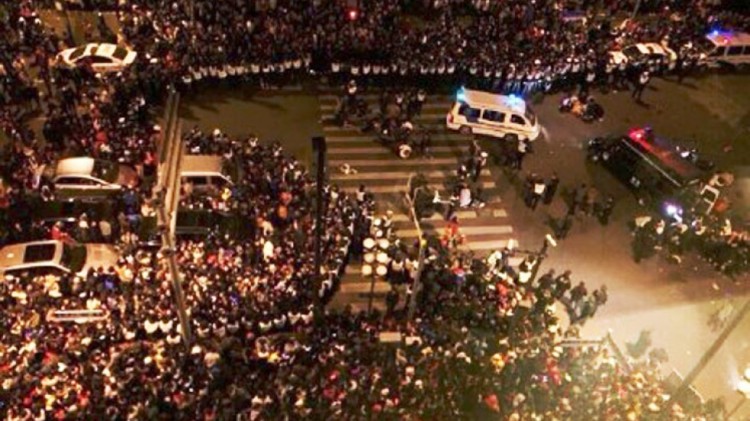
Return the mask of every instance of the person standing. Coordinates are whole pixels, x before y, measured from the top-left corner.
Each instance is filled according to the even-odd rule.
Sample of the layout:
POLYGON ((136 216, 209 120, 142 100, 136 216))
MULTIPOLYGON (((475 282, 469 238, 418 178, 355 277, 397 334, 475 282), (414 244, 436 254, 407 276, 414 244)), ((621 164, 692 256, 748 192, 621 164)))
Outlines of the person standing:
POLYGON ((648 84, 650 80, 650 74, 648 70, 643 70, 637 78, 634 90, 631 95, 638 103, 642 102, 642 95, 644 90, 648 84))
POLYGON ((389 291, 386 296, 386 317, 393 315, 394 312, 399 300, 399 294, 396 288, 392 287, 389 291))
POLYGON ((569 211, 561 218, 556 222, 555 230, 555 234, 558 239, 562 239, 566 238, 572 227, 573 220, 572 215, 569 211))
POLYGON ((599 214, 599 220, 601 224, 605 226, 609 224, 609 219, 613 210, 614 204, 614 198, 608 195, 604 202, 600 205, 599 214))
POLYGON ((546 187, 545 183, 541 177, 535 176, 533 180, 533 189, 532 193, 530 206, 532 210, 535 210, 539 202, 543 197, 545 193, 546 187))
POLYGON ((525 157, 528 152, 528 146, 526 142, 527 141, 519 140, 517 146, 515 153, 515 158, 512 166, 514 169, 521 170, 523 161, 525 157))
POLYGON ((571 206, 569 212, 570 215, 575 215, 577 211, 583 208, 587 194, 588 190, 587 184, 583 183, 574 191, 571 206))
POLYGON ((546 181, 543 202, 545 205, 549 205, 553 200, 560 181, 558 177, 556 172, 553 173, 550 179, 546 181))
POLYGON ((488 154, 485 152, 481 152, 475 160, 472 177, 472 182, 476 183, 478 180, 484 167, 486 166, 488 154))

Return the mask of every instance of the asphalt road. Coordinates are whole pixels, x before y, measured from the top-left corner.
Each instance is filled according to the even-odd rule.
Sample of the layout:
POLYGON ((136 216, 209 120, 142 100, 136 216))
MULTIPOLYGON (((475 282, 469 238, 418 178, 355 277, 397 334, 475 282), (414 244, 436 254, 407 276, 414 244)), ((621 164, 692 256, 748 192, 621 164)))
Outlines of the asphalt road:
MULTIPOLYGON (((674 139, 686 139, 697 145, 700 152, 717 163, 719 169, 729 169, 750 162, 750 77, 741 75, 711 75, 698 79, 687 79, 685 84, 654 79, 644 95, 645 105, 635 103, 626 92, 595 95, 606 111, 605 121, 587 125, 572 116, 557 112, 559 97, 549 97, 534 106, 548 136, 537 142, 534 153, 524 163, 523 173, 536 172, 545 176, 556 170, 560 177, 562 191, 584 182, 617 199, 610 226, 602 227, 593 219, 582 218, 575 221, 570 236, 551 252, 543 268, 572 269, 576 280, 585 280, 590 290, 607 283, 610 300, 584 330, 585 336, 600 336, 610 329, 619 345, 635 340, 642 329, 652 330, 655 347, 664 348, 671 356, 665 372, 673 368, 683 374, 687 373, 717 334, 707 327, 708 316, 725 300, 747 295, 747 281, 735 284, 721 277, 700 261, 691 258, 680 266, 670 265, 656 258, 636 265, 630 256, 630 237, 626 222, 643 212, 626 189, 603 169, 584 163, 583 143, 595 134, 621 133, 633 127, 649 124, 659 134, 674 139)), ((196 123, 207 131, 217 127, 233 134, 257 133, 264 140, 281 140, 287 150, 309 160, 311 136, 322 134, 320 103, 316 94, 309 92, 256 92, 248 88, 207 86, 183 98, 184 128, 196 123)), ((515 236, 523 248, 535 249, 540 246, 550 217, 561 216, 566 206, 559 197, 548 207, 541 206, 534 212, 527 210, 518 194, 519 181, 494 164, 491 169, 499 201, 507 212, 515 236)), ((738 399, 731 387, 739 369, 750 362, 750 320, 746 320, 730 338, 724 348, 694 384, 705 397, 725 397, 730 408, 738 399)))

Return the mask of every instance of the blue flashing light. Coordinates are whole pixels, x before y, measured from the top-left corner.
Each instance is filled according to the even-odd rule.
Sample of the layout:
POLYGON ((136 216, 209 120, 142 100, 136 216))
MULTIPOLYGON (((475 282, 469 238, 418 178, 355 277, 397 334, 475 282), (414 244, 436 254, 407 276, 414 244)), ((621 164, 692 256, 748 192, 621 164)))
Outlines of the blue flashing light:
POLYGON ((682 219, 683 209, 679 206, 672 203, 666 203, 665 205, 665 209, 664 209, 667 216, 674 218, 676 220, 681 222, 682 219))
POLYGON ((515 110, 520 110, 524 108, 525 106, 525 101, 520 97, 514 94, 510 94, 507 98, 505 102, 506 102, 507 106, 515 110))
POLYGON ((466 101, 466 97, 465 90, 462 86, 458 91, 456 97, 456 98, 458 102, 464 102, 466 101))

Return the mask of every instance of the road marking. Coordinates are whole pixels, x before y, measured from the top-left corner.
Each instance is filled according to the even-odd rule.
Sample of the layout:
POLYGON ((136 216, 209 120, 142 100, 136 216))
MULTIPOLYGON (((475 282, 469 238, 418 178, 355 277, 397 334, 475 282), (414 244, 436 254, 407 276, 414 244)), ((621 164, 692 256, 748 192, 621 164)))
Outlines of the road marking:
MULTIPOLYGON (((347 148, 335 148, 337 147, 328 148, 328 155, 340 155, 353 154, 358 155, 377 154, 386 152, 387 153, 391 152, 391 148, 383 145, 375 145, 371 146, 367 146, 347 148)), ((462 152, 467 148, 461 145, 454 145, 452 146, 434 146, 430 148, 430 153, 439 153, 462 152)))
POLYGON ((508 215, 506 210, 504 209, 494 209, 492 213, 493 217, 506 218, 508 215))
MULTIPOLYGON (((326 136, 326 141, 329 143, 348 143, 371 142, 378 136, 373 133, 363 133, 360 135, 351 136, 347 135, 340 135, 326 136)), ((430 136, 432 142, 467 142, 471 140, 471 137, 458 133, 447 132, 445 133, 434 134, 430 136)))
MULTIPOLYGON (((324 132, 331 133, 351 131, 359 131, 359 126, 354 125, 348 127, 333 125, 323 125, 324 132)), ((447 130, 445 122, 435 122, 433 123, 420 123, 418 126, 425 129, 436 130, 440 130, 444 129, 447 130)))
MULTIPOLYGON (((371 289, 371 284, 370 279, 364 277, 358 278, 358 282, 344 282, 340 283, 339 293, 349 293, 353 294, 362 293, 370 293, 371 289)), ((389 283, 381 281, 376 281, 374 287, 373 293, 382 293, 390 291, 391 287, 389 283)))
POLYGON ((333 167, 337 167, 345 163, 350 165, 355 168, 359 167, 388 166, 392 166, 396 167, 401 166, 421 166, 440 165, 453 164, 458 165, 458 160, 455 157, 451 158, 416 159, 405 160, 401 159, 396 160, 380 159, 361 160, 357 159, 347 160, 329 160, 329 166, 333 167))
MULTIPOLYGON (((367 192, 375 194, 398 193, 402 193, 406 191, 406 185, 395 185, 393 186, 370 186, 365 188, 367 192)), ((496 188, 495 181, 487 181, 479 183, 484 190, 496 188)), ((346 192, 352 193, 357 191, 359 187, 357 186, 339 186, 339 189, 346 192)), ((446 186, 442 183, 437 182, 428 184, 429 188, 439 190, 444 190, 446 186)))
MULTIPOLYGON (((461 210, 454 213, 458 216, 458 220, 475 219, 478 217, 476 211, 470 210, 461 210)), ((412 221, 411 217, 405 214, 399 213, 394 213, 392 220, 395 222, 399 222, 412 221)), ((444 215, 438 211, 429 217, 420 219, 423 221, 444 221, 444 215)))
MULTIPOLYGON (((425 103, 445 102, 449 103, 453 103, 455 98, 451 95, 428 95, 425 100, 425 103)), ((373 101, 377 103, 380 100, 381 96, 380 94, 370 93, 361 93, 357 94, 358 99, 363 99, 367 101, 373 101)), ((340 94, 332 94, 323 93, 317 96, 322 101, 337 101, 344 96, 342 90, 340 94)))
POLYGON ((470 250, 474 251, 487 250, 501 250, 507 246, 509 240, 505 239, 503 240, 492 240, 480 241, 472 242, 470 241, 465 244, 458 245, 461 250, 470 250))
MULTIPOLYGON (((341 181, 352 180, 394 180, 407 179, 416 172, 409 171, 391 171, 387 172, 362 172, 355 174, 348 174, 341 173, 333 174, 329 177, 333 180, 341 181)), ((427 172, 420 172, 427 178, 444 178, 452 176, 455 177, 456 175, 455 171, 431 171, 427 172)), ((490 176, 491 174, 489 169, 482 169, 481 175, 490 176)))
MULTIPOLYGON (((448 112, 423 112, 418 115, 411 118, 410 121, 413 123, 418 123, 422 121, 433 121, 440 120, 444 121, 448 112)), ((335 119, 336 113, 321 112, 320 116, 324 119, 335 119)))
MULTIPOLYGON (((483 226, 459 226, 459 233, 466 236, 474 235, 495 234, 511 234, 513 231, 512 227, 508 225, 487 225, 483 226)), ((397 236, 404 238, 412 238, 417 237, 417 229, 405 229, 403 230, 397 230, 397 236)), ((431 232, 441 231, 441 227, 437 227, 435 228, 425 228, 425 231, 433 231, 431 232)))
MULTIPOLYGON (((447 101, 426 101, 422 107, 422 111, 431 110, 440 110, 444 111, 443 115, 446 115, 454 103, 447 101)), ((336 103, 334 104, 320 104, 320 109, 325 112, 335 112, 338 108, 338 104, 336 103)), ((368 105, 377 105, 379 108, 379 101, 372 102, 368 101, 368 105)))

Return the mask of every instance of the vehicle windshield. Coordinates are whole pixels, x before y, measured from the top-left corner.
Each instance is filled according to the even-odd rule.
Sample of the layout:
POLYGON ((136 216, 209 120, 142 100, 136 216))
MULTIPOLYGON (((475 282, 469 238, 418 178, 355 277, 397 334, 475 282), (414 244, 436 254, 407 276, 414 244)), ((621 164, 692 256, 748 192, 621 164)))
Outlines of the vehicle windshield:
POLYGON ((528 123, 532 126, 536 126, 536 116, 531 108, 527 103, 526 109, 524 114, 525 118, 530 122, 528 123))
POLYGON ((83 46, 75 49, 69 56, 69 60, 73 61, 77 59, 82 56, 86 49, 86 48, 87 47, 83 46))
POLYGON ((699 38, 695 44, 696 50, 700 53, 710 54, 712 52, 717 48, 715 44, 709 40, 705 38, 699 38))
POLYGON ((116 164, 108 161, 100 160, 95 160, 94 165, 92 172, 92 176, 110 183, 114 183, 117 179, 119 170, 119 166, 116 164))
POLYGON ((61 260, 61 265, 73 272, 80 272, 84 265, 87 257, 86 247, 82 245, 72 245, 64 244, 61 260))
POLYGON ((636 46, 631 46, 622 50, 622 53, 630 60, 637 60, 641 59, 643 55, 640 51, 636 46))
POLYGON ((123 48, 116 48, 111 56, 121 61, 125 59, 125 58, 128 54, 127 50, 123 48))

